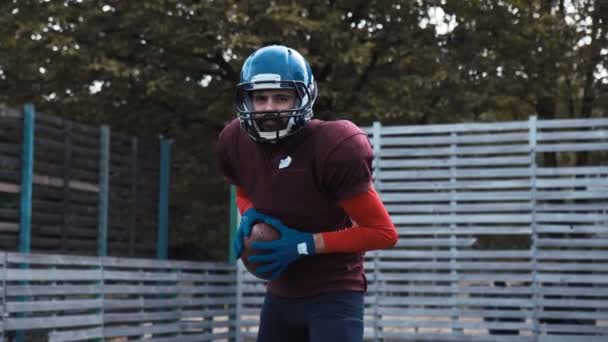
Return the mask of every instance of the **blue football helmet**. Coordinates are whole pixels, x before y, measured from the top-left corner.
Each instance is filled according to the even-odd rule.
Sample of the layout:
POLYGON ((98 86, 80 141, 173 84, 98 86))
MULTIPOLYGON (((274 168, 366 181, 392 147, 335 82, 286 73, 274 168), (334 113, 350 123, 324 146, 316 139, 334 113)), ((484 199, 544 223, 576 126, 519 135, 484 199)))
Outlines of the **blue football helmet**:
POLYGON ((242 128, 253 140, 260 142, 275 142, 297 132, 307 125, 313 115, 313 107, 317 94, 317 88, 315 80, 309 65, 302 55, 293 49, 278 45, 272 45, 258 49, 247 58, 242 68, 240 76, 240 82, 237 87, 235 103, 238 117, 242 128), (257 90, 267 90, 270 89, 293 89, 296 96, 295 106, 291 109, 268 112, 255 111, 253 106, 252 93, 257 90), (262 117, 266 120, 272 120, 276 122, 271 130, 261 129, 260 121, 262 117))

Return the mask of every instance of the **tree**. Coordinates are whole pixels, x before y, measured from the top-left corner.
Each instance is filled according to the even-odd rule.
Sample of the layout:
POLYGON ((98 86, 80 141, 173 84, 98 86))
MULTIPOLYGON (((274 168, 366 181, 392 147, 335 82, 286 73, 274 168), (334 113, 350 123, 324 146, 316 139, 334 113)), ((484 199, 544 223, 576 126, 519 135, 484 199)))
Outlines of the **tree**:
POLYGON ((226 257, 228 213, 228 188, 219 174, 214 151, 215 140, 224 123, 233 118, 233 95, 241 63, 254 49, 273 42, 293 46, 309 58, 321 92, 314 111, 323 119, 348 118, 363 126, 380 119, 384 124, 400 124, 521 119, 536 113, 543 117, 590 117, 604 115, 608 103, 606 75, 600 80, 597 72, 607 68, 606 6, 604 1, 439 0, 401 1, 377 0, 274 1, 152 0, 142 2, 111 0, 101 2, 90 0, 16 0, 0 4, 0 101, 15 107, 33 101, 39 110, 95 125, 107 123, 115 130, 142 136, 162 135, 175 139, 172 205, 171 257, 202 259, 221 259, 226 257))
POLYGON ((458 25, 447 37, 452 62, 466 81, 464 87, 472 86, 472 93, 482 95, 478 101, 481 105, 471 108, 478 118, 489 120, 526 117, 537 113, 541 118, 572 117, 589 117, 601 115, 606 109, 596 108, 596 113, 592 110, 596 96, 605 96, 605 80, 601 80, 594 74, 599 67, 605 69, 602 59, 602 50, 608 46, 605 29, 606 15, 605 4, 600 1, 571 1, 567 7, 564 1, 537 0, 533 1, 484 1, 468 2, 448 1, 446 11, 458 18, 458 25))

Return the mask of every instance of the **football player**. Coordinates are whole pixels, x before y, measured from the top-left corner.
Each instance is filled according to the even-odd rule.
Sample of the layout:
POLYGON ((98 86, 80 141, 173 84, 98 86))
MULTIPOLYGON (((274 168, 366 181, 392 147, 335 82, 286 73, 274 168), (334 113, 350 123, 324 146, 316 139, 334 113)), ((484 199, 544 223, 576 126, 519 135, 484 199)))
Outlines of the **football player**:
POLYGON ((317 94, 317 86, 311 68, 303 56, 295 50, 285 46, 273 45, 259 49, 249 56, 243 65, 236 91, 237 118, 227 124, 218 139, 218 157, 226 180, 237 187, 237 205, 242 216, 234 244, 237 256, 243 251, 243 237, 250 235, 252 223, 267 222, 279 231, 281 238, 270 242, 256 242, 251 247, 266 253, 250 257, 250 261, 264 263, 255 271, 260 274, 271 274, 261 314, 258 341, 268 342, 303 341, 362 341, 364 297, 367 285, 363 267, 363 252, 392 247, 398 239, 396 230, 379 196, 372 185, 372 149, 366 134, 354 124, 346 120, 324 121, 313 119, 313 107, 317 94))

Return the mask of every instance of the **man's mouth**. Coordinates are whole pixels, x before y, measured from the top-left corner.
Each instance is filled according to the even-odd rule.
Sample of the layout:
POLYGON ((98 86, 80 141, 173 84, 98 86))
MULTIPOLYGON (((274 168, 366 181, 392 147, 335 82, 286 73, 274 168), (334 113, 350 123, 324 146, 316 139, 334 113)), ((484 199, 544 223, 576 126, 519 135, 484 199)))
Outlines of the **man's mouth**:
POLYGON ((260 130, 265 131, 274 131, 278 130, 282 128, 282 126, 278 120, 276 119, 264 119, 262 120, 258 120, 258 126, 260 130))

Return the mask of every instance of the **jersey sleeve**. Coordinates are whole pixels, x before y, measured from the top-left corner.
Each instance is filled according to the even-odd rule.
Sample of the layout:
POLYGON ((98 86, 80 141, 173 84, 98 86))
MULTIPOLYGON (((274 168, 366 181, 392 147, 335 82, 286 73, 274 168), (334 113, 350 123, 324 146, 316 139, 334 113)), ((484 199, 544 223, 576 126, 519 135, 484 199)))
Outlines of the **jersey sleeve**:
POLYGON ((329 149, 324 160, 321 175, 324 188, 338 201, 355 196, 366 191, 372 179, 372 165, 373 152, 367 136, 358 128, 354 124, 350 124, 339 130, 337 130, 332 141, 338 141, 334 144, 327 144, 329 149))
POLYGON ((235 185, 239 184, 235 169, 236 171, 236 158, 237 134, 235 134, 235 121, 232 121, 227 125, 220 134, 217 141, 216 150, 220 169, 228 183, 235 185))
POLYGON ((399 238, 395 227, 379 196, 370 183, 367 191, 351 198, 343 200, 339 202, 340 206, 344 209, 351 219, 355 223, 352 227, 337 231, 327 232, 321 233, 324 241, 326 253, 353 253, 388 248, 394 246, 399 238))

